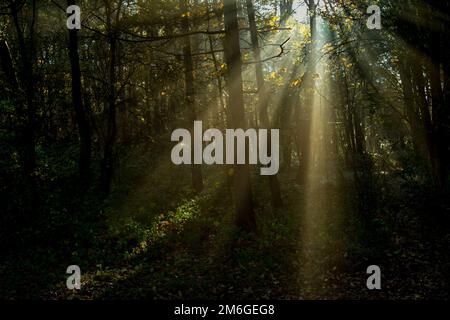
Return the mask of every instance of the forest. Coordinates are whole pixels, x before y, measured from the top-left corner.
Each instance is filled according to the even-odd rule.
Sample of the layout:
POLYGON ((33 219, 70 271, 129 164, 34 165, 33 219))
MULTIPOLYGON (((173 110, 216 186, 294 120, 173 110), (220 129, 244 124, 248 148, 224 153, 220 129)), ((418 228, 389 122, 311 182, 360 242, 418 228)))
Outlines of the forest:
POLYGON ((0 300, 172 300, 176 299, 289 300, 449 300, 450 287, 450 1, 433 0, 0 0, 0 259, 0 300), (381 287, 369 287, 370 265, 381 272, 381 287), (81 272, 74 288, 69 285, 73 270, 81 272))

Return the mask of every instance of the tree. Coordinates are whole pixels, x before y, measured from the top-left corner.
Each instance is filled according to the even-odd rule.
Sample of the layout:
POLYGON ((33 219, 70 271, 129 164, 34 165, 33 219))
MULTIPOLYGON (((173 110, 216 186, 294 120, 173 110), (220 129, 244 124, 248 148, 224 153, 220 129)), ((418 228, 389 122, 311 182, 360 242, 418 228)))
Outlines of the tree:
MULTIPOLYGON (((227 74, 226 81, 228 92, 228 105, 230 112, 230 125, 234 128, 246 128, 242 81, 242 62, 240 48, 240 43, 237 6, 236 0, 224 0, 224 14, 225 34, 224 43, 225 59, 227 67, 227 74)), ((255 214, 253 208, 249 166, 240 164, 235 161, 233 176, 233 191, 237 226, 247 231, 255 230, 256 224, 255 214)), ((235 157, 236 159, 237 149, 235 144, 235 157)))
POLYGON ((36 82, 34 69, 36 54, 36 30, 38 10, 34 0, 27 4, 12 0, 8 2, 8 6, 16 34, 19 60, 17 74, 18 83, 13 82, 13 88, 22 89, 25 97, 16 99, 17 116, 19 120, 18 146, 22 162, 22 167, 26 183, 25 191, 30 213, 38 208, 38 194, 36 178, 37 157, 36 152, 36 137, 37 117, 35 97, 36 82), (28 16, 28 11, 31 17, 28 16), (28 18, 29 23, 26 23, 28 18))
MULTIPOLYGON (((189 127, 193 128, 194 121, 198 120, 195 108, 195 89, 193 65, 190 35, 184 37, 183 58, 184 64, 185 86, 185 106, 189 121, 189 127)), ((193 163, 191 166, 192 184, 197 193, 203 191, 203 182, 201 166, 193 163)), ((186 34, 190 32, 189 22, 190 10, 189 12, 188 0, 180 0, 180 6, 182 13, 182 31, 186 34)), ((194 160, 194 149, 191 147, 191 156, 194 160)), ((193 136, 192 129, 190 134, 193 136)))
MULTIPOLYGON (((72 82, 72 103, 75 111, 79 134, 80 142, 79 171, 82 184, 85 186, 88 182, 90 174, 91 152, 91 132, 87 114, 83 104, 81 82, 81 75, 78 45, 78 30, 75 29, 69 30, 69 57, 71 66, 72 82)), ((67 0, 67 6, 76 5, 76 0, 67 0)))
POLYGON ((108 194, 110 192, 114 166, 114 145, 116 140, 117 134, 116 103, 117 95, 116 88, 117 76, 116 72, 117 60, 117 48, 118 42, 117 38, 119 33, 117 26, 121 12, 122 2, 123 1, 119 0, 116 8, 113 8, 113 0, 105 0, 106 28, 108 38, 109 52, 108 66, 109 68, 108 82, 107 111, 107 126, 103 151, 103 156, 101 164, 101 168, 100 187, 104 194, 108 194))
POLYGON ((293 5, 294 1, 292 0, 279 0, 280 14, 280 23, 283 25, 286 21, 292 14, 293 10, 293 5))
MULTIPOLYGON (((268 112, 268 98, 267 100, 268 93, 264 78, 263 69, 259 44, 255 15, 255 11, 252 0, 246 0, 246 4, 250 29, 252 46, 255 63, 255 72, 259 102, 259 116, 262 127, 267 128, 271 128, 268 112)), ((277 175, 269 175, 269 185, 271 192, 271 198, 273 207, 278 208, 282 206, 282 201, 280 187, 277 175)), ((269 134, 267 143, 268 147, 268 151, 270 154, 271 138, 269 134)))

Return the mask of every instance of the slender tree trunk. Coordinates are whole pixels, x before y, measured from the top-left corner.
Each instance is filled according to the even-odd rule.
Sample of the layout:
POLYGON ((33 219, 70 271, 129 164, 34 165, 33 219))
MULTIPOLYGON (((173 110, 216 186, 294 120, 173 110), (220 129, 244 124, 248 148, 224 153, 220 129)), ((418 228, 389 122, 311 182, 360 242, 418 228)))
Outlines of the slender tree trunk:
POLYGON ((290 16, 292 15, 293 9, 293 0, 279 0, 280 4, 279 3, 280 11, 280 21, 281 25, 285 25, 285 23, 290 16))
MULTIPOLYGON (((186 36, 184 39, 184 49, 183 47, 185 82, 185 104, 186 110, 189 115, 188 118, 190 121, 189 127, 193 128, 194 121, 198 120, 195 108, 195 96, 194 75, 190 36, 186 36)), ((191 166, 192 184, 197 193, 199 193, 204 189, 201 167, 200 165, 192 164, 191 166)), ((182 12, 183 12, 182 25, 183 32, 188 33, 190 29, 189 22, 189 9, 188 0, 181 0, 180 5, 182 12)), ((191 157, 194 158, 194 148, 191 148, 191 157)), ((193 135, 192 128, 191 130, 191 135, 193 135)))
POLYGON ((219 109, 217 109, 217 115, 216 113, 217 120, 217 124, 223 127, 226 127, 226 109, 224 100, 223 95, 223 85, 222 76, 220 73, 220 66, 216 56, 214 52, 214 48, 213 39, 211 35, 208 35, 208 39, 211 53, 211 56, 213 60, 215 71, 217 83, 219 102, 219 109))
MULTIPOLYGON (((251 37, 252 46, 255 63, 255 69, 257 84, 257 89, 259 97, 259 118, 262 127, 267 129, 271 128, 268 112, 268 95, 263 73, 263 68, 261 60, 261 55, 259 45, 255 15, 255 11, 252 0, 246 0, 247 11, 248 15, 251 37)), ((279 182, 277 175, 269 175, 269 185, 271 192, 271 199, 273 207, 278 208, 282 206, 282 200, 279 182)), ((268 139, 267 143, 268 147, 268 152, 271 153, 271 135, 268 135, 268 139)))
POLYGON ((10 8, 14 26, 17 34, 20 61, 19 73, 18 71, 20 87, 24 90, 24 97, 18 105, 18 116, 20 124, 19 141, 19 148, 26 185, 25 195, 27 203, 29 206, 26 210, 30 214, 38 208, 39 204, 39 200, 37 188, 36 173, 37 160, 36 151, 36 128, 37 120, 36 107, 34 99, 35 87, 35 78, 33 69, 35 52, 35 34, 37 15, 36 0, 31 1, 31 23, 27 26, 28 32, 28 38, 26 41, 24 30, 19 19, 18 3, 12 2, 10 8))
MULTIPOLYGON (((443 78, 444 86, 443 84, 444 101, 442 113, 443 118, 442 121, 443 137, 442 137, 444 145, 443 145, 445 172, 444 171, 445 187, 447 192, 449 188, 448 181, 448 176, 450 169, 450 44, 450 36, 447 31, 444 36, 445 37, 442 43, 444 53, 443 54, 443 78)), ((447 13, 446 30, 450 30, 450 3, 447 1, 447 13)))
MULTIPOLYGON (((110 193, 114 167, 114 145, 116 140, 117 132, 116 107, 116 87, 117 77, 116 73, 117 57, 117 43, 115 25, 113 28, 111 19, 112 12, 110 2, 108 2, 106 16, 107 14, 107 22, 109 38, 109 79, 108 101, 107 120, 107 130, 104 144, 103 157, 101 164, 100 186, 102 191, 106 195, 110 193)), ((116 24, 120 14, 120 4, 116 12, 116 24)))
MULTIPOLYGON (((240 42, 236 0, 224 0, 224 12, 225 34, 224 44, 225 56, 227 67, 227 85, 229 96, 230 125, 234 128, 240 128, 245 129, 246 125, 244 105, 242 75, 242 64, 240 48, 240 42)), ((256 229, 256 223, 255 214, 253 208, 249 166, 247 164, 243 165, 235 164, 234 167, 233 182, 234 198, 236 214, 236 223, 239 228, 249 231, 256 229)), ((237 163, 236 158, 237 149, 235 146, 235 163, 237 163)))
POLYGON ((101 188, 105 195, 111 191, 111 184, 113 172, 113 165, 114 144, 116 137, 117 128, 116 127, 116 90, 115 86, 116 78, 115 70, 116 50, 116 39, 110 39, 110 61, 109 82, 110 80, 108 100, 107 121, 107 130, 104 144, 103 157, 101 164, 101 188))
POLYGON ((408 60, 409 55, 405 56, 399 64, 399 70, 402 87, 405 113, 407 117, 409 122, 411 135, 413 139, 414 149, 419 152, 422 156, 426 154, 423 147, 424 143, 422 126, 420 126, 420 122, 418 110, 415 103, 414 96, 412 81, 412 74, 411 69, 409 66, 410 61, 408 60))
POLYGON ((445 147, 446 142, 442 140, 445 136, 442 121, 444 117, 443 93, 441 85, 440 66, 440 35, 436 32, 433 31, 430 38, 430 58, 426 63, 426 71, 430 81, 430 85, 432 105, 432 120, 433 126, 432 130, 433 142, 432 161, 437 188, 442 191, 444 188, 446 181, 446 164, 444 163, 445 157, 445 147))
MULTIPOLYGON (((78 48, 78 36, 77 34, 78 30, 74 29, 69 31, 69 56, 71 65, 72 79, 72 103, 75 111, 79 134, 80 141, 79 172, 82 186, 86 186, 89 183, 91 156, 91 131, 87 115, 82 101, 81 78, 79 55, 78 48)), ((75 5, 75 0, 68 0, 66 5, 75 5)))
POLYGON ((8 81, 7 83, 11 86, 10 91, 12 96, 18 93, 19 87, 19 83, 16 75, 16 71, 14 65, 10 50, 6 40, 0 38, 0 60, 3 71, 8 81))
MULTIPOLYGON (((212 115, 216 117, 215 121, 213 121, 215 125, 225 128, 226 126, 226 109, 224 100, 223 95, 223 84, 220 64, 214 51, 214 43, 212 35, 208 35, 208 42, 211 54, 211 57, 213 61, 215 74, 217 83, 218 93, 218 97, 219 105, 217 109, 216 115, 212 115)), ((209 4, 208 0, 205 0, 205 4, 207 8, 208 31, 209 31, 211 18, 209 14, 209 4)), ((219 18, 222 19, 221 15, 219 18)))
POLYGON ((36 113, 34 101, 34 79, 32 59, 34 47, 34 22, 36 14, 36 5, 34 0, 33 3, 33 21, 30 27, 30 44, 28 47, 25 41, 25 37, 19 20, 16 4, 12 4, 12 15, 17 34, 19 44, 21 67, 21 79, 24 85, 26 104, 27 107, 24 113, 25 122, 22 134, 22 146, 23 150, 22 155, 23 161, 23 165, 26 176, 30 177, 34 174, 36 166, 35 134, 36 118, 36 113))

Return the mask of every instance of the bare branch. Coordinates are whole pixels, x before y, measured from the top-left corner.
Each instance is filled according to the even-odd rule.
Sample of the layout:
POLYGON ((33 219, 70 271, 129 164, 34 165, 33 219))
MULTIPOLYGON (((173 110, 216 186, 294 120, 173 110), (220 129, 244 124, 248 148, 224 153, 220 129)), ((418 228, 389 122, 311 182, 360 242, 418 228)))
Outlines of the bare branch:
POLYGON ((285 52, 285 50, 284 46, 290 39, 290 37, 283 42, 283 43, 279 45, 280 49, 280 51, 277 55, 263 59, 257 61, 253 61, 243 62, 244 65, 259 63, 266 62, 273 59, 281 57, 285 52))

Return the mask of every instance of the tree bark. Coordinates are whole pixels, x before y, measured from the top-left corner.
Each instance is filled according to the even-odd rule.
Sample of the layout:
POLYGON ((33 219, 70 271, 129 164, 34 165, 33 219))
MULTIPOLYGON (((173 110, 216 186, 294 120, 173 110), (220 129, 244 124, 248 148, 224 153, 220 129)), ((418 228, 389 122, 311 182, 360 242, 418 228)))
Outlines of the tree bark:
MULTIPOLYGON (((236 0, 224 0, 224 12, 225 34, 224 44, 225 58, 227 66, 227 85, 229 97, 230 124, 234 128, 240 128, 245 129, 246 125, 243 94, 242 71, 242 64, 240 48, 240 42, 236 0)), ((236 223, 239 228, 248 231, 254 230, 256 226, 255 214, 253 208, 249 165, 244 165, 234 164, 233 183, 234 197, 236 216, 236 223)), ((235 163, 237 163, 236 158, 236 146, 235 149, 235 163)))
MULTIPOLYGON (((184 46, 183 51, 184 63, 185 85, 185 104, 186 110, 189 115, 188 118, 190 121, 189 127, 191 127, 191 134, 193 137, 193 127, 194 121, 198 120, 195 108, 195 97, 194 74, 190 36, 186 36, 184 39, 184 46)), ((202 166, 192 163, 191 168, 192 183, 193 187, 198 194, 204 189, 201 167, 202 166)), ((190 29, 189 22, 189 9, 188 0, 180 0, 180 6, 183 14, 182 23, 182 29, 184 33, 188 33, 190 29)), ((191 158, 194 159, 194 148, 191 148, 191 158)))
MULTIPOLYGON (((259 45, 255 15, 255 11, 252 0, 246 0, 247 11, 248 15, 252 46, 255 63, 255 69, 257 85, 257 89, 259 98, 259 116, 262 127, 267 129, 271 128, 268 112, 268 94, 264 79, 262 62, 261 61, 261 55, 259 45)), ((279 182, 277 175, 269 175, 269 185, 271 192, 271 201, 273 207, 278 208, 282 206, 282 200, 279 182)), ((269 153, 271 153, 271 135, 268 135, 268 139, 267 144, 269 153)))
MULTIPOLYGON (((86 186, 88 184, 90 176, 91 152, 91 132, 87 114, 82 101, 81 76, 79 56, 78 45, 78 30, 74 29, 69 31, 69 56, 71 65, 72 81, 72 102, 75 112, 78 127, 80 142, 79 167, 79 172, 82 186, 86 186)), ((76 0, 67 0, 67 6, 75 5, 76 0)))
POLYGON ((35 134, 36 120, 36 113, 34 99, 34 89, 35 83, 33 70, 34 40, 36 13, 36 2, 32 0, 32 11, 33 17, 29 32, 29 44, 26 43, 24 32, 20 23, 17 10, 16 3, 12 3, 11 8, 11 12, 18 39, 21 65, 20 72, 19 72, 21 81, 23 84, 25 95, 26 110, 24 110, 22 115, 24 122, 21 134, 21 139, 23 168, 26 176, 30 181, 34 181, 33 177, 35 172, 36 166, 35 134))
POLYGON ((24 97, 16 97, 16 103, 19 126, 18 139, 18 148, 22 165, 25 183, 24 194, 26 204, 25 208, 26 214, 30 216, 37 211, 40 206, 40 201, 38 193, 38 188, 36 176, 37 159, 36 148, 36 137, 37 115, 35 101, 35 77, 33 68, 35 59, 35 33, 37 21, 37 13, 36 0, 30 1, 31 9, 31 23, 26 26, 28 33, 28 37, 26 38, 24 28, 19 18, 19 4, 15 2, 10 2, 10 9, 13 22, 17 35, 19 54, 17 85, 19 92, 14 94, 22 96, 21 89, 23 90, 24 97))
MULTIPOLYGON (((104 144, 103 157, 101 164, 101 168, 100 185, 101 189, 105 195, 109 194, 111 190, 111 185, 114 167, 114 145, 116 140, 117 132, 116 107, 116 85, 117 77, 116 73, 117 55, 117 40, 115 26, 113 27, 111 19, 112 12, 110 2, 107 2, 107 6, 106 11, 108 32, 109 36, 108 40, 109 44, 109 89, 107 102, 108 106, 107 115, 107 130, 104 144)), ((116 24, 118 20, 120 13, 120 3, 116 13, 116 24)))
POLYGON ((293 9, 293 0, 280 0, 280 5, 279 3, 280 11, 280 24, 283 25, 284 25, 288 18, 292 15, 293 9))

